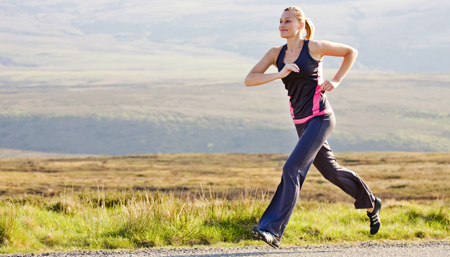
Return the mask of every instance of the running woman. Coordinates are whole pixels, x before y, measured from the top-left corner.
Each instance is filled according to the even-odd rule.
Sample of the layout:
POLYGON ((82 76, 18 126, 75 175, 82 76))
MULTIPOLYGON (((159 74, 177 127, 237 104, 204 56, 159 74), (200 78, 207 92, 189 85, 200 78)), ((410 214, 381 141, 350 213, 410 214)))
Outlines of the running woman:
POLYGON ((338 86, 352 66, 357 56, 357 51, 353 48, 344 44, 312 40, 314 33, 313 23, 306 17, 301 9, 297 7, 289 7, 284 10, 280 19, 279 30, 282 38, 287 39, 287 44, 271 48, 260 61, 254 66, 245 79, 245 86, 255 86, 267 83, 281 78, 289 97, 290 111, 299 137, 299 141, 284 165, 281 181, 275 193, 271 202, 259 221, 258 226, 253 228, 252 232, 256 238, 265 242, 276 249, 280 246, 281 238, 296 205, 302 185, 312 163, 326 179, 340 188, 355 199, 354 207, 358 209, 367 209, 367 214, 370 220, 370 234, 375 235, 381 226, 379 215, 381 207, 381 200, 375 197, 361 178, 354 172, 339 165, 326 140, 331 133, 335 126, 335 116, 324 91, 332 91, 338 86), (339 56, 344 58, 340 68, 332 80, 323 80, 322 61, 324 56, 339 56), (265 73, 272 64, 278 68, 278 73, 265 73), (303 36, 305 30, 307 36, 303 36))

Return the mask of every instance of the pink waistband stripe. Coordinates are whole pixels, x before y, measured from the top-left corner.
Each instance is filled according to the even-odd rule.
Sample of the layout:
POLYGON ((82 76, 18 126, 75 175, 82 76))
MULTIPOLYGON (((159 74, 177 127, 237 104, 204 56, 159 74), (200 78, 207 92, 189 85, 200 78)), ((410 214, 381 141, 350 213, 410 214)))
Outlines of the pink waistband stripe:
POLYGON ((307 117, 300 119, 293 119, 295 125, 296 124, 302 124, 306 122, 312 118, 316 116, 318 116, 328 114, 333 112, 334 111, 330 108, 328 109, 326 109, 320 112, 318 112, 307 117))

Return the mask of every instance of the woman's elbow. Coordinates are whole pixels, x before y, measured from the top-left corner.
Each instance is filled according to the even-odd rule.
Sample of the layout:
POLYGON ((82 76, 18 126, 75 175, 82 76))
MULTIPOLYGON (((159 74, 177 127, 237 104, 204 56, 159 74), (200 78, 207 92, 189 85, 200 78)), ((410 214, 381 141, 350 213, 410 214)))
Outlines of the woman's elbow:
POLYGON ((357 58, 358 52, 356 49, 350 47, 347 52, 343 57, 346 58, 356 59, 357 58))
POLYGON ((248 74, 244 80, 244 83, 246 87, 249 87, 254 85, 251 83, 250 74, 248 74))

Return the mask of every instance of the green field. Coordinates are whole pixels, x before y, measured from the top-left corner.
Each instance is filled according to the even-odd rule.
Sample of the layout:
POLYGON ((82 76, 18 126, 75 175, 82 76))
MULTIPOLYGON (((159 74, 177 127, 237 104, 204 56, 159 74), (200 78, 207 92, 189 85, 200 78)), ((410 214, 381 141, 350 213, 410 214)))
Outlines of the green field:
MULTIPOLYGON (((135 249, 145 247, 180 246, 232 246, 261 244, 250 239, 250 228, 256 224, 280 180, 281 169, 288 155, 276 154, 158 154, 154 155, 112 156, 79 158, 27 159, 3 159, 0 168, 0 186, 3 195, 0 204, 0 251, 4 253, 54 251, 84 249, 135 249)), ((376 236, 370 237, 368 230, 368 221, 363 210, 353 210, 352 199, 323 178, 314 168, 309 173, 301 193, 299 203, 283 239, 283 245, 300 245, 334 243, 352 243, 373 240, 379 241, 388 240, 416 241, 450 239, 450 209, 448 180, 450 176, 450 153, 430 153, 371 152, 367 153, 345 153, 337 155, 339 163, 357 172, 367 183, 375 195, 383 199, 384 206, 382 214, 383 228, 376 236)))

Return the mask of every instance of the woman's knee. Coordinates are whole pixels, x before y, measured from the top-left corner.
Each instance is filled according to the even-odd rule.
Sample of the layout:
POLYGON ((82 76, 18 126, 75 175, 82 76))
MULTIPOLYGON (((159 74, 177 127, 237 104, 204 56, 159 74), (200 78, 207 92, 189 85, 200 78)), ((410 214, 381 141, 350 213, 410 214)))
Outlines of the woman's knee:
POLYGON ((300 190, 301 186, 305 180, 305 176, 302 175, 299 169, 298 165, 290 163, 287 162, 283 167, 283 180, 287 183, 291 184, 291 183, 296 186, 296 190, 300 190))
POLYGON ((293 165, 287 162, 284 165, 282 171, 283 169, 283 174, 288 174, 292 173, 294 169, 293 165))
POLYGON ((289 161, 289 158, 284 165, 283 168, 283 175, 287 175, 292 176, 292 175, 297 176, 299 172, 299 168, 298 165, 293 163, 289 161))

